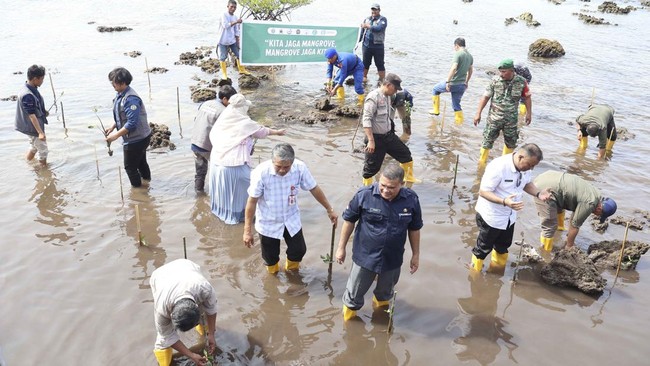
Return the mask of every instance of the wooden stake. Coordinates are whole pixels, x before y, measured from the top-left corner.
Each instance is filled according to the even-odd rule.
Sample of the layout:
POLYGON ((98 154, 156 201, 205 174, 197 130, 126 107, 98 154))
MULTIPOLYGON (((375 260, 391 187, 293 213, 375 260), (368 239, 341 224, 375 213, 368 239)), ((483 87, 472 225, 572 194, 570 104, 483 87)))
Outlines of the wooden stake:
POLYGON ((443 109, 441 121, 441 128, 440 132, 442 133, 444 126, 445 115, 446 109, 446 102, 447 101, 443 102, 443 109))
POLYGON ((187 259, 186 241, 186 237, 183 237, 183 246, 184 254, 184 258, 187 259))
POLYGON ((179 88, 178 86, 177 88, 177 105, 178 119, 179 129, 179 133, 182 139, 182 131, 181 120, 180 107, 179 88))
POLYGON ((626 225, 623 242, 622 241, 621 252, 619 258, 617 269, 615 277, 615 282, 618 277, 621 266, 626 241, 630 224, 629 220, 626 225))
MULTIPOLYGON (((53 98, 54 98, 53 102, 53 106, 57 107, 56 106, 57 105, 56 102, 57 100, 55 90, 53 85, 52 76, 51 78, 51 73, 48 72, 48 75, 51 87, 53 94, 53 98)), ((57 110, 59 109, 55 108, 55 111, 59 111, 57 110)), ((51 107, 50 108, 51 110, 51 107)))
POLYGON ((335 233, 336 229, 335 225, 332 225, 331 242, 329 257, 330 257, 328 272, 331 273, 332 271, 332 266, 334 261, 333 254, 334 247, 335 233))
POLYGON ((63 106, 62 102, 60 102, 61 110, 62 119, 64 130, 66 127, 65 122, 65 118, 63 106))
POLYGON ((147 76, 148 80, 149 92, 150 100, 151 98, 151 87, 150 74, 150 70, 149 70, 147 57, 145 57, 145 63, 147 76))
POLYGON ((121 166, 118 166, 119 181, 120 185, 120 191, 122 203, 123 206, 124 204, 124 197, 122 183, 121 166))
POLYGON ((135 213, 137 230, 138 240, 139 245, 143 245, 142 238, 141 230, 140 217, 139 206, 137 203, 135 206, 135 213))
POLYGON ((96 146, 94 145, 93 144, 95 157, 96 162, 97 174, 97 178, 100 179, 99 165, 98 160, 96 146))
POLYGON ((456 160, 454 172, 454 177, 452 190, 452 192, 455 187, 456 189, 457 172, 459 160, 459 156, 457 153, 456 158, 456 160))
POLYGON ((391 300, 389 309, 388 310, 389 314, 389 318, 387 327, 387 331, 390 335, 391 334, 393 330, 393 318, 395 307, 395 306, 397 291, 394 291, 393 296, 391 300))

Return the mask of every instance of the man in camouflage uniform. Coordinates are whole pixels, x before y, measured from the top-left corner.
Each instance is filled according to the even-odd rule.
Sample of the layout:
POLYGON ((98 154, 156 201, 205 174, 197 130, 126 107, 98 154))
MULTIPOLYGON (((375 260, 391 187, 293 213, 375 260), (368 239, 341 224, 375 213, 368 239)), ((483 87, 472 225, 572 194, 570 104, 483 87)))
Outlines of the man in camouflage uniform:
POLYGON ((523 98, 526 108, 525 121, 527 126, 531 122, 532 108, 531 94, 525 79, 515 73, 513 60, 509 59, 502 60, 498 67, 500 75, 493 78, 487 87, 479 103, 478 109, 473 121, 476 127, 481 121, 481 114, 488 101, 492 99, 486 124, 483 135, 483 140, 479 163, 485 164, 490 150, 499 134, 503 129, 505 145, 503 151, 503 155, 511 153, 516 146, 518 138, 517 122, 518 118, 518 105, 520 98, 523 98))

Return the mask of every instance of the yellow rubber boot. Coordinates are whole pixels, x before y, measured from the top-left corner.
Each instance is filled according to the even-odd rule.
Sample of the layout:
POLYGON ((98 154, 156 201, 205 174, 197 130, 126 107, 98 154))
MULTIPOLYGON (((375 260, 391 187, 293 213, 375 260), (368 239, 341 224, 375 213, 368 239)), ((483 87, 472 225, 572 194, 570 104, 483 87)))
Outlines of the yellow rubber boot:
POLYGON ((199 335, 203 336, 205 334, 205 330, 203 325, 199 324, 195 327, 196 331, 200 334, 199 335))
POLYGON ((557 214, 557 218, 558 224, 557 230, 562 231, 566 231, 565 222, 565 210, 563 210, 557 214))
POLYGON ((363 184, 364 186, 368 186, 372 185, 373 181, 373 177, 369 177, 371 178, 363 178, 363 184))
POLYGON ((339 87, 338 89, 337 87, 337 97, 339 100, 343 100, 345 97, 345 91, 343 87, 339 87))
POLYGON ((287 258, 285 265, 285 270, 298 270, 300 266, 300 262, 298 261, 292 261, 288 259, 287 258))
POLYGON ((347 306, 343 305, 343 315, 344 321, 347 321, 355 317, 356 315, 356 311, 354 310, 349 309, 347 306))
POLYGON ((220 64, 220 68, 222 73, 222 79, 228 79, 227 72, 227 65, 225 61, 220 61, 219 64, 220 64))
POLYGON ((432 98, 433 106, 433 110, 430 111, 431 114, 438 115, 440 114, 440 109, 439 111, 440 103, 440 95, 433 95, 432 98))
POLYGON ((480 164, 486 164, 490 149, 481 148, 480 152, 479 163, 480 164))
POLYGON ((362 106, 364 105, 365 95, 361 94, 363 95, 358 95, 357 107, 358 106, 362 106))
POLYGON ((508 148, 508 147, 504 145, 502 155, 504 155, 512 153, 514 149, 512 148, 508 148))
POLYGON ((542 246, 544 250, 549 252, 552 251, 553 247, 553 238, 547 238, 543 236, 540 236, 540 241, 542 246))
POLYGON ((491 266, 494 265, 500 267, 505 267, 507 263, 508 253, 501 253, 503 254, 497 253, 494 249, 491 254, 491 266))
POLYGON ((236 60, 236 64, 239 74, 242 75, 240 74, 247 75, 251 75, 251 73, 242 65, 241 64, 239 59, 236 60))
POLYGON ((279 263, 277 263, 275 264, 270 266, 266 266, 267 272, 270 274, 276 274, 279 270, 279 263))
POLYGON ((404 169, 405 173, 404 181, 406 182, 415 183, 421 183, 421 180, 415 178, 413 172, 413 161, 409 161, 411 162, 404 163, 400 163, 400 166, 404 169))
POLYGON ((606 144, 606 151, 612 151, 613 147, 615 143, 616 142, 612 140, 608 140, 606 144))
POLYGON ((588 146, 588 137, 584 136, 583 136, 580 141, 579 149, 586 149, 588 146))
POLYGON ((172 357, 172 349, 170 348, 166 348, 164 349, 154 349, 153 352, 157 361, 158 361, 159 366, 167 366, 171 365, 172 357))
POLYGON ((484 259, 479 259, 474 255, 472 255, 471 262, 471 269, 478 272, 482 271, 484 259))
POLYGON ((384 300, 382 301, 378 300, 373 294, 373 306, 376 308, 387 306, 390 304, 390 300, 384 300))
POLYGON ((455 120, 455 124, 460 125, 462 124, 464 120, 463 112, 461 109, 460 111, 456 111, 454 112, 455 120))
POLYGON ((526 105, 520 103, 519 106, 519 114, 521 115, 525 115, 527 111, 526 105))

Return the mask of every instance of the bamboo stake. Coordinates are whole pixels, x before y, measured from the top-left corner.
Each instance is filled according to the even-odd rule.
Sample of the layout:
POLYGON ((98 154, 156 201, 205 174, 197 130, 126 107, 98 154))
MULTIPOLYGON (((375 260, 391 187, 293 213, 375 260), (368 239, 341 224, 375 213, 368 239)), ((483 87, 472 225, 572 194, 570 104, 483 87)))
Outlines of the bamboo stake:
POLYGON ((457 172, 458 170, 459 156, 457 153, 456 157, 456 161, 454 171, 454 177, 452 191, 453 193, 453 189, 456 188, 457 172))
POLYGON ((177 107, 178 119, 179 129, 179 133, 182 139, 182 132, 181 119, 180 106, 179 87, 177 87, 177 107))
MULTIPOLYGON (((53 98, 54 98, 53 102, 53 106, 57 107, 56 106, 56 102, 57 100, 55 90, 53 85, 52 76, 51 78, 51 73, 48 73, 48 75, 51 87, 53 94, 53 98)), ((58 108, 54 108, 56 109, 54 110, 58 112, 58 108)), ((51 107, 50 108, 51 110, 51 107)))
POLYGON ((440 131, 442 135, 442 133, 444 128, 444 124, 446 111, 446 102, 447 101, 443 102, 443 109, 441 121, 441 129, 440 131))
POLYGON ((122 183, 121 166, 118 166, 119 179, 120 185, 120 191, 122 203, 123 206, 124 204, 124 197, 122 183))
POLYGON ((629 220, 626 225, 623 242, 622 241, 621 252, 619 258, 617 269, 615 277, 615 282, 618 277, 620 270, 623 257, 624 250, 630 224, 629 220))
POLYGON ((354 142, 356 138, 357 133, 362 120, 363 114, 363 109, 360 113, 357 125, 351 141, 352 147, 352 152, 356 152, 354 146, 354 142))
POLYGON ((136 227, 137 225, 138 241, 139 245, 143 245, 142 239, 141 228, 140 217, 139 206, 137 203, 135 206, 135 207, 136 227))
POLYGON ((148 80, 149 92, 150 100, 151 98, 151 87, 150 74, 150 70, 149 70, 147 57, 145 57, 145 63, 147 76, 148 80))
POLYGON ((64 130, 66 127, 65 122, 65 118, 63 106, 62 102, 60 102, 61 110, 62 119, 64 130))
POLYGON ((397 291, 393 291, 393 296, 391 300, 390 306, 388 310, 389 314, 389 318, 387 327, 387 331, 390 335, 391 334, 393 330, 393 318, 395 307, 395 306, 397 291))
POLYGON ((93 144, 95 157, 96 162, 97 174, 97 178, 100 179, 100 175, 98 159, 97 154, 96 146, 94 145, 93 144))
POLYGON ((186 237, 183 237, 183 246, 184 254, 184 258, 187 259, 186 241, 186 237))

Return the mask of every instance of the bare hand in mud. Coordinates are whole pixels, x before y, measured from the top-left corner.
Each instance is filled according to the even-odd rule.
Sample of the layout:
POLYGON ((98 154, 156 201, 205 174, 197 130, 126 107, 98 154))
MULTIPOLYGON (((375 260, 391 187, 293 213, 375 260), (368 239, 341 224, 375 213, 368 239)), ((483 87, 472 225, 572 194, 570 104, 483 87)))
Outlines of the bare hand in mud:
POLYGON ((198 354, 194 353, 191 354, 190 358, 194 363, 195 365, 200 366, 205 366, 207 363, 207 359, 204 357, 198 354))

